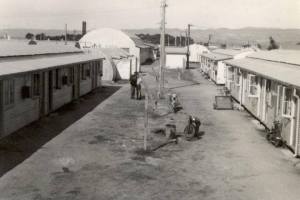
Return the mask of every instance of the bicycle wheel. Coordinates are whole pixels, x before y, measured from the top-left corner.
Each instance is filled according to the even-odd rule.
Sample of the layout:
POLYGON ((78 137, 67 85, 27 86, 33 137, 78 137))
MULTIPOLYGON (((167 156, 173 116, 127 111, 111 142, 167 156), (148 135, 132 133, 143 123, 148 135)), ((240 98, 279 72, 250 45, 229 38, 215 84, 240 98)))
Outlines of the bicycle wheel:
POLYGON ((195 130, 196 130, 194 125, 190 124, 186 126, 184 130, 184 135, 187 140, 190 140, 195 137, 195 130))

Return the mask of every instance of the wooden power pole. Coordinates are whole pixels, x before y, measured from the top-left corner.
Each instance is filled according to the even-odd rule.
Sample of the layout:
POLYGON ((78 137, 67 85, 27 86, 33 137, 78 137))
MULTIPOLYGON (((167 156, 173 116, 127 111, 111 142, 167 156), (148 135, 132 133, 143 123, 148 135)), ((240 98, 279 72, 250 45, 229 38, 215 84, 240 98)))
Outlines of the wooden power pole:
POLYGON ((192 25, 190 24, 188 24, 187 35, 187 56, 186 69, 189 69, 189 64, 190 50, 189 48, 190 44, 190 29, 192 25))
POLYGON ((161 5, 161 28, 160 45, 160 58, 159 75, 159 82, 158 97, 161 98, 162 94, 163 84, 164 78, 164 74, 163 69, 165 66, 166 62, 165 45, 165 26, 166 6, 167 8, 166 0, 162 0, 161 5))

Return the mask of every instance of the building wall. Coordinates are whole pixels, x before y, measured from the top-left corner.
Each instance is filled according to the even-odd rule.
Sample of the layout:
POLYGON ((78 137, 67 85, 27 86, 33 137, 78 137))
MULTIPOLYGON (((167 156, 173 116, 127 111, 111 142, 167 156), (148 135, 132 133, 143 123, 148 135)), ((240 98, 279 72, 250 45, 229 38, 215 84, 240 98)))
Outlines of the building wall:
POLYGON ((217 74, 217 78, 216 82, 217 84, 221 84, 221 85, 225 84, 225 72, 226 68, 224 63, 221 61, 219 61, 218 64, 217 74))
POLYGON ((129 77, 131 65, 130 59, 124 59, 116 61, 115 62, 117 70, 118 78, 125 80, 129 80, 129 77))
POLYGON ((210 73, 210 78, 217 84, 221 85, 225 84, 225 64, 221 61, 209 61, 209 65, 208 66, 210 73))
POLYGON ((295 111, 296 107, 295 103, 291 105, 291 116, 287 116, 283 115, 283 93, 284 87, 288 87, 284 85, 273 80, 268 80, 258 75, 257 87, 257 91, 258 91, 256 96, 251 95, 249 86, 250 82, 249 79, 249 75, 256 75, 245 71, 241 69, 240 81, 238 82, 236 78, 236 72, 239 68, 233 67, 235 76, 232 79, 231 74, 227 69, 227 75, 226 84, 231 93, 232 97, 239 101, 244 107, 262 122, 270 129, 271 129, 275 120, 279 120, 282 124, 281 136, 286 143, 292 148, 294 148, 296 142, 294 138, 296 134, 294 128, 295 130, 296 120, 294 122, 293 119, 296 119, 296 113, 295 111))
POLYGON ((53 104, 52 106, 53 110, 56 110, 66 104, 71 102, 72 100, 72 87, 70 86, 62 86, 62 88, 60 89, 56 89, 53 94, 53 104))
POLYGON ((154 54, 152 48, 148 47, 150 48, 141 48, 140 51, 140 63, 143 64, 149 59, 154 60, 154 54))
MULTIPOLYGON (((10 133, 15 131, 24 126, 38 119, 39 118, 40 104, 40 98, 38 97, 34 97, 23 99, 21 95, 21 91, 23 86, 31 86, 31 74, 21 76, 15 77, 10 79, 15 81, 14 82, 14 103, 8 106, 3 106, 3 114, 2 118, 3 132, 0 137, 2 137, 10 133)), ((3 84, 2 86, 2 93, 3 91, 3 84)))
POLYGON ((195 44, 191 45, 190 46, 190 62, 199 63, 200 63, 201 57, 200 55, 203 53, 208 53, 209 51, 206 47, 201 45, 195 44))
POLYGON ((184 68, 185 66, 186 59, 186 55, 169 54, 167 54, 166 57, 166 67, 168 68, 175 69, 180 68, 184 68))
POLYGON ((94 69, 90 71, 90 75, 83 79, 81 74, 84 74, 80 70, 83 65, 81 64, 71 66, 67 66, 48 71, 31 73, 20 75, 13 75, 9 78, 4 80, 0 80, 0 133, 0 137, 7 135, 37 120, 41 117, 53 111, 79 97, 75 95, 73 97, 73 85, 79 84, 80 96, 86 94, 92 90, 92 77, 98 79, 93 82, 95 88, 101 85, 102 64, 99 65, 95 63, 86 63, 84 66, 88 69, 94 69), (24 87, 29 88, 26 97, 24 97, 24 87), (73 77, 73 81, 71 81, 72 69, 74 69, 73 77), (7 96, 14 100, 12 100, 7 103, 7 96), (62 81, 64 76, 68 77, 67 81, 62 81), (8 79, 10 83, 14 83, 7 87, 8 79), (49 74, 52 73, 52 80, 50 80, 49 74), (49 96, 52 96, 52 101, 50 101, 49 96), (8 91, 7 88, 13 88, 8 91), (48 84, 52 82, 52 86, 48 84), (59 73, 56 73, 58 69, 59 73), (40 77, 37 80, 36 77, 40 77), (51 110, 49 110, 50 106, 51 110))
POLYGON ((89 78, 85 79, 87 80, 82 80, 80 83, 80 96, 82 96, 92 91, 92 80, 89 78))
POLYGON ((117 77, 117 70, 115 64, 114 64, 112 59, 110 57, 106 57, 106 58, 103 62, 103 75, 102 79, 106 81, 115 81, 117 77))

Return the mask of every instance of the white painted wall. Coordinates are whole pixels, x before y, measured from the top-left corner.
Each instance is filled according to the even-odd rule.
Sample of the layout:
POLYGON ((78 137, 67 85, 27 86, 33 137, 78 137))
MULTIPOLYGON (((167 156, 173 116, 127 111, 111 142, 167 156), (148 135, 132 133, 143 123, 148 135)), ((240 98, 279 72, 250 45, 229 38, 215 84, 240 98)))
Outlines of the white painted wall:
POLYGON ((122 79, 129 80, 130 68, 130 59, 121 59, 123 60, 119 60, 115 61, 117 70, 117 74, 121 77, 118 78, 122 79))
POLYGON ((226 70, 226 66, 223 61, 219 61, 218 64, 217 75, 216 80, 216 84, 225 84, 226 82, 225 78, 226 70))
POLYGON ((81 80, 80 83, 80 96, 82 96, 90 92, 91 92, 92 88, 92 82, 91 78, 87 77, 87 79, 85 80, 81 80))
POLYGON ((167 54, 166 57, 166 67, 171 69, 184 68, 185 66, 186 59, 186 55, 171 54, 167 54))
POLYGON ((200 61, 200 56, 201 54, 206 52, 207 54, 209 51, 205 46, 197 44, 193 44, 189 46, 190 50, 190 62, 192 62, 199 63, 200 61))
POLYGON ((67 85, 65 85, 60 88, 62 89, 55 89, 53 93, 53 96, 52 109, 55 110, 72 101, 72 87, 67 85))
MULTIPOLYGON (((31 74, 27 74, 27 75, 20 76, 13 78, 15 82, 14 98, 15 100, 13 105, 6 107, 4 107, 3 116, 3 132, 5 135, 8 134, 13 132, 34 121, 38 119, 39 117, 39 104, 40 98, 38 97, 29 98, 23 99, 21 95, 21 90, 23 86, 31 86, 31 74)), ((0 134, 1 137, 5 136, 1 134, 0 134)))

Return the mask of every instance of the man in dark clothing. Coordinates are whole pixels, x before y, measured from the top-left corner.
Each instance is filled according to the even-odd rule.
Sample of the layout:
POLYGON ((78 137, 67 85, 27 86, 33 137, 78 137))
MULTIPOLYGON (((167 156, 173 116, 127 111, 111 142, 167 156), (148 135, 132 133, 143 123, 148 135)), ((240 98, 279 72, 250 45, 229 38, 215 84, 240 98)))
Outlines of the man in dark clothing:
POLYGON ((130 76, 131 91, 131 98, 132 100, 135 96, 135 94, 137 87, 137 72, 134 73, 134 74, 130 76))
POLYGON ((137 99, 140 100, 141 100, 141 89, 142 85, 140 84, 142 84, 142 80, 141 75, 138 74, 137 77, 137 87, 136 85, 137 99))

